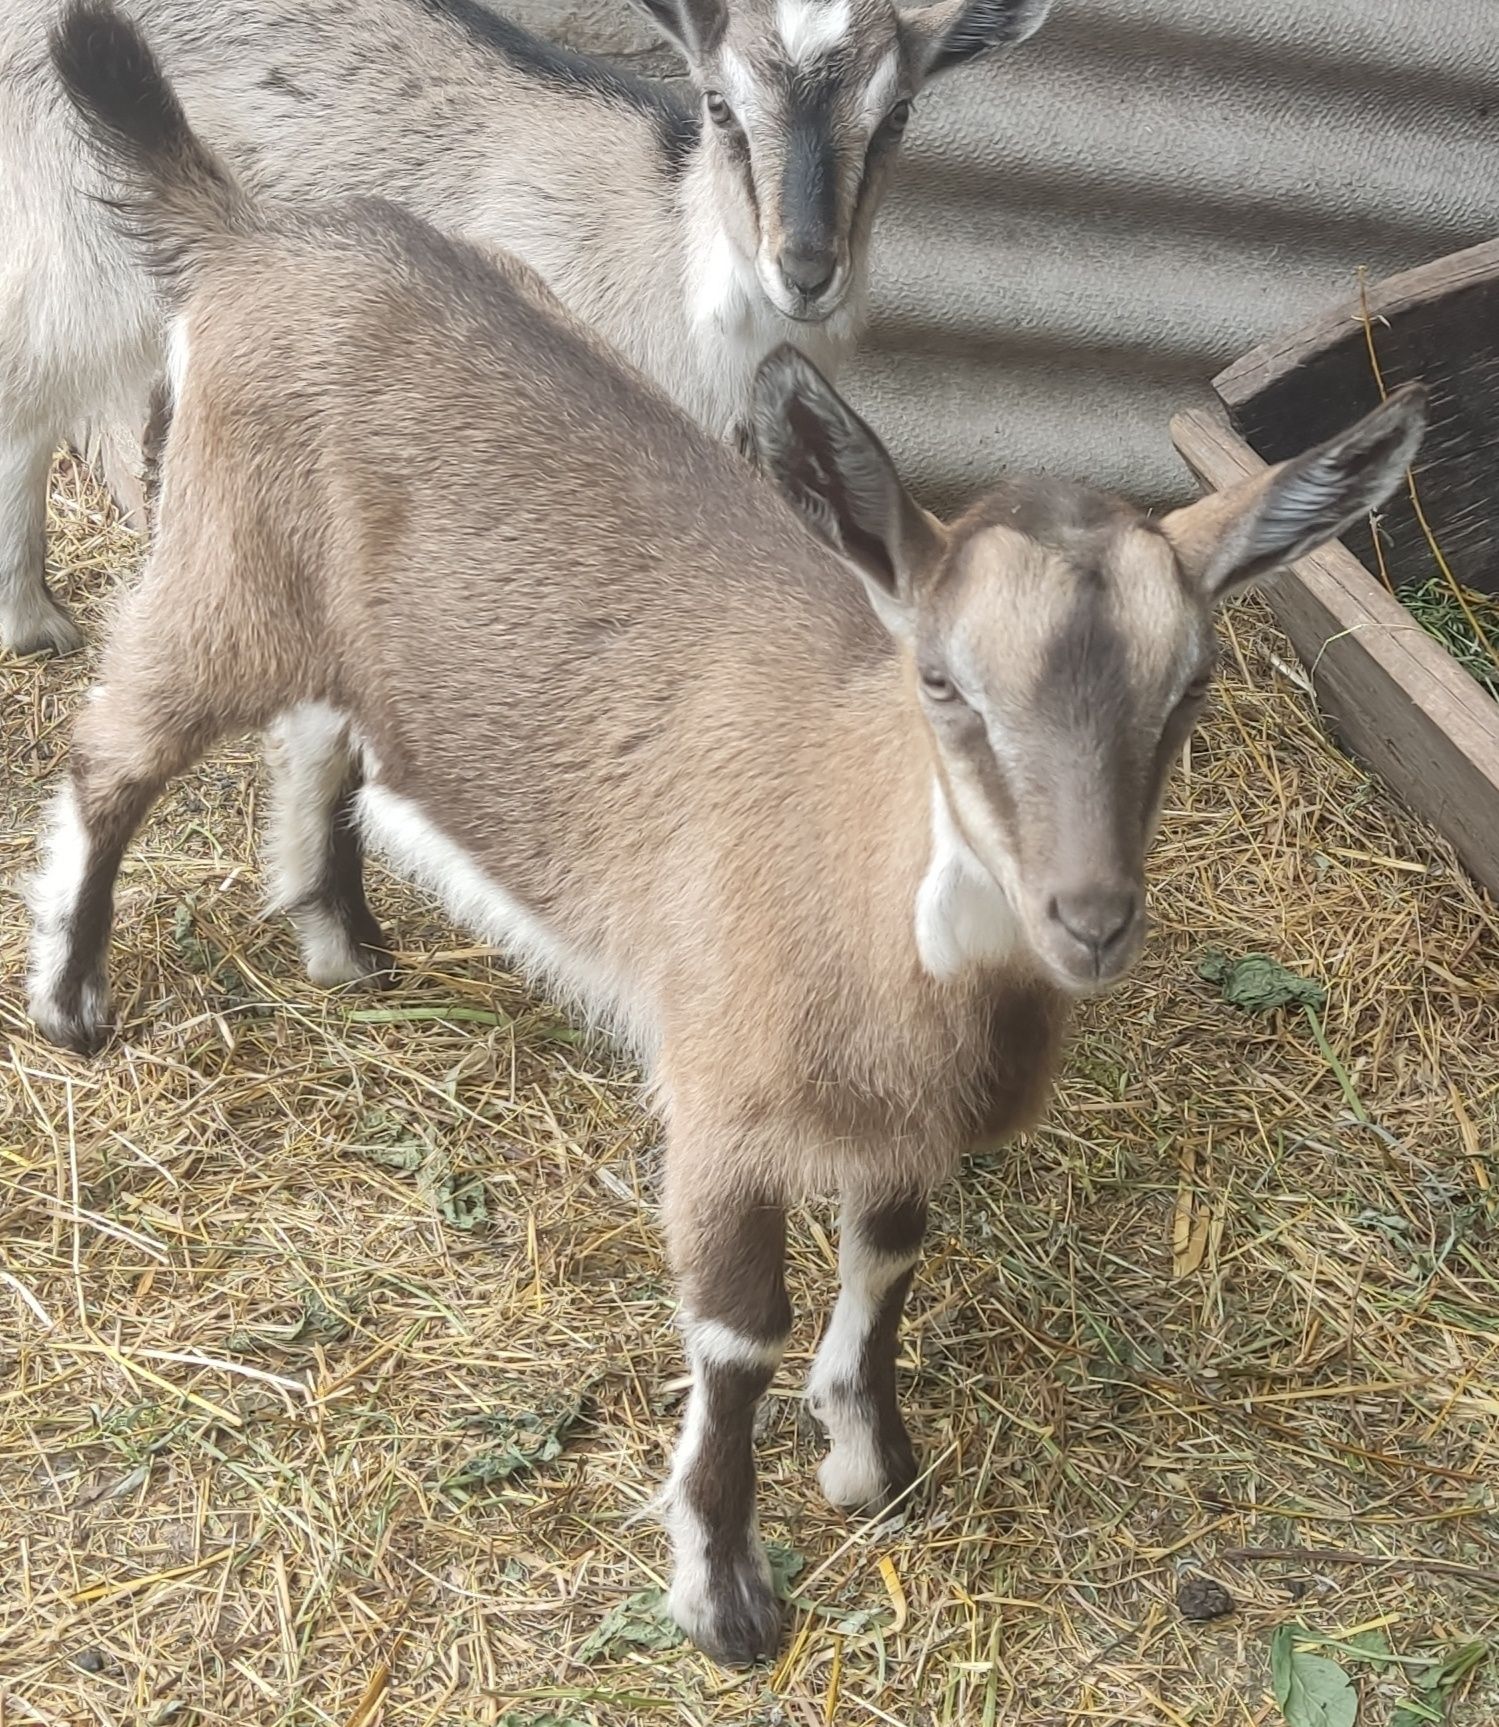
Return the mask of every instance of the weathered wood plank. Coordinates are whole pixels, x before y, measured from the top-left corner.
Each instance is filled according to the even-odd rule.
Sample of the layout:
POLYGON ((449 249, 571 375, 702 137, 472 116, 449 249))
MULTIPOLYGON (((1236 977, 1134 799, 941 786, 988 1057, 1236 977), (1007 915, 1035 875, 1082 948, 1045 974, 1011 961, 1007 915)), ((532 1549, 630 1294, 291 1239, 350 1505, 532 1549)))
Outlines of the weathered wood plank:
MULTIPOLYGON (((1214 391, 1232 411, 1262 394, 1268 387, 1293 373, 1309 359, 1351 336, 1364 341, 1360 300, 1356 294, 1315 322, 1296 331, 1272 337, 1235 361, 1213 380, 1214 391)), ((1368 310, 1372 319, 1390 319, 1408 310, 1444 300, 1452 294, 1499 278, 1499 240, 1491 240, 1369 285, 1367 292, 1368 310)))
MULTIPOLYGON (((1499 703, 1478 686, 1343 546, 1334 543, 1265 583, 1264 592, 1312 677, 1319 703, 1350 749, 1451 842, 1475 878, 1499 894, 1499 703)), ((1211 489, 1221 489, 1264 470, 1266 464, 1228 427, 1206 412, 1190 412, 1172 421, 1172 440, 1190 468, 1211 489)))

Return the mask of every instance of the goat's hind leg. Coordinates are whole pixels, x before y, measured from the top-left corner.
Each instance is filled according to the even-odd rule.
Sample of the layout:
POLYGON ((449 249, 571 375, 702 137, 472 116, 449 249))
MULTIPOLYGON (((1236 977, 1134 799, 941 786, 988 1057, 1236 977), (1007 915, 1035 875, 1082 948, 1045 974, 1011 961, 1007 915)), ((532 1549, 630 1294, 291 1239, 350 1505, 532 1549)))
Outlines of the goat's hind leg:
POLYGON ((897 1403, 896 1360, 900 1321, 918 1259, 927 1216, 926 1199, 918 1195, 875 1198, 847 1195, 843 1204, 839 1251, 841 1288, 834 1314, 814 1360, 807 1387, 807 1403, 828 1431, 831 1444, 818 1478, 829 1501, 847 1509, 878 1510, 907 1493, 917 1477, 916 1459, 897 1403))
POLYGON ((125 848, 168 779, 196 761, 210 741, 187 683, 158 681, 150 672, 123 671, 120 681, 97 685, 75 724, 68 784, 56 796, 50 810, 41 866, 30 882, 28 894, 33 914, 29 992, 29 1014, 49 1040, 84 1054, 96 1053, 107 1033, 109 1002, 106 960, 113 913, 113 888, 125 848))
POLYGON ((322 703, 304 703, 282 715, 269 732, 273 795, 269 835, 273 905, 287 912, 295 927, 308 975, 323 987, 358 980, 389 970, 389 952, 382 932, 368 905, 363 887, 363 847, 355 810, 364 774, 344 716, 322 703))

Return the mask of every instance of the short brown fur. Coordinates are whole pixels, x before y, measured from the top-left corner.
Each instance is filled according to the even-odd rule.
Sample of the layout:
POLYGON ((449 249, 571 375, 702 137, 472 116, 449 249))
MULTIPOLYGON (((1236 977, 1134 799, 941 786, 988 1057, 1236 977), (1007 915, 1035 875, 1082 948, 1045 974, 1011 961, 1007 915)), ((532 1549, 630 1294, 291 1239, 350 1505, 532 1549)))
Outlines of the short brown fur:
MULTIPOLYGON (((791 504, 572 320, 528 269, 489 258, 378 202, 285 213, 253 206, 213 168, 146 60, 154 119, 114 115, 113 146, 131 155, 144 240, 180 265, 182 335, 152 557, 105 650, 100 688, 74 730, 75 856, 64 818, 38 897, 32 1012, 58 1040, 91 1047, 102 1031, 109 888, 125 840, 162 784, 223 736, 312 713, 323 730, 304 866, 287 897, 305 938, 352 947, 349 974, 373 967, 380 946, 341 827, 361 773, 398 840, 447 848, 427 876, 485 928, 500 903, 522 953, 618 1028, 647 1065, 667 1126, 666 1222, 683 1291, 696 1391, 671 1487, 678 1617, 706 1650, 735 1661, 768 1652, 777 1614, 754 1524, 750 1423, 790 1322, 780 1269, 786 1203, 812 1191, 845 1193, 846 1312, 825 1344, 841 1495, 862 1502, 908 1485, 911 1454, 893 1394, 896 1330, 927 1194, 976 1140, 1024 1128, 1045 1102, 1071 990, 1118 975, 1129 958, 1046 947, 1045 880, 1069 845, 1106 873, 1139 874, 1164 775, 1174 681, 1197 668, 1211 606, 1171 548, 1179 542, 1217 583, 1220 560, 1189 511, 1148 536, 1125 506, 1001 527, 992 500, 949 535, 900 492, 882 450, 807 363, 787 351, 761 369, 758 452, 791 504), (946 781, 986 908, 1007 904, 990 870, 1019 868, 1026 901, 1005 946, 939 966, 922 944, 920 903, 942 844, 933 786, 946 781), (1019 665, 1040 681, 1060 653, 1064 694, 1043 735, 1092 739, 1107 810, 1054 813, 1026 763, 1025 701, 1007 731, 985 716, 1019 665), (1092 703, 1119 698, 1130 716, 1111 753, 1091 725, 1092 703), (1007 809, 961 785, 977 761, 1011 785, 1007 809), (984 699, 963 718, 932 680, 950 668, 984 699), (1099 658, 1096 604, 1118 644, 1099 658)), ((73 41, 74 100, 103 104, 73 41)), ((1252 558, 1258 489, 1231 521, 1252 558)))

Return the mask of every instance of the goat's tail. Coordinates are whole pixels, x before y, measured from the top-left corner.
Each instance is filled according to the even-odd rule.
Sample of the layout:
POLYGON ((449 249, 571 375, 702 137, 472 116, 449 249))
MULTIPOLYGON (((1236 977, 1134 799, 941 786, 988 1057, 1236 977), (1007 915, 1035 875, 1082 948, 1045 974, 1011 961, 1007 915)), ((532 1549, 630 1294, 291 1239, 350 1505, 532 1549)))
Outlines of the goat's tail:
POLYGON ((185 289, 196 269, 230 237, 253 228, 253 207, 235 179, 192 130, 180 103, 140 30, 109 0, 71 0, 49 36, 51 59, 66 93, 84 121, 91 142, 118 191, 107 200, 142 251, 147 265, 170 291, 185 289))

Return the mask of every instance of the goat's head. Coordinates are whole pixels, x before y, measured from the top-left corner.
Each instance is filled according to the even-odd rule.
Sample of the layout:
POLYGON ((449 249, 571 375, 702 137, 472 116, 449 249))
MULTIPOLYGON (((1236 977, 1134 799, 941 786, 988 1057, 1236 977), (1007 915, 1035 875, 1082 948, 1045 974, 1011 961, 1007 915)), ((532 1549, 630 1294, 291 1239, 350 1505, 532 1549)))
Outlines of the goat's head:
POLYGON ((819 536, 856 569, 906 661, 911 693, 929 734, 935 782, 958 832, 978 863, 1002 889, 1037 959, 1059 987, 1082 994, 1118 980, 1138 955, 1144 932, 1144 864, 1158 821, 1167 777, 1198 715, 1215 663, 1214 609, 1226 596, 1335 537, 1389 494, 1411 461, 1425 426, 1425 392, 1412 385, 1336 438, 1249 481, 1154 520, 1114 497, 1071 484, 1017 480, 998 487, 945 527, 910 499, 879 442, 804 357, 785 347, 765 360, 756 379, 754 433, 759 462, 819 536))
POLYGON ((782 313, 801 322, 830 317, 860 283, 873 217, 917 92, 930 77, 989 49, 1015 45, 1041 26, 1052 0, 940 0, 933 5, 900 10, 888 0, 640 0, 684 54, 705 108, 709 146, 719 155, 720 181, 733 204, 731 236, 753 255, 761 290, 782 313))

